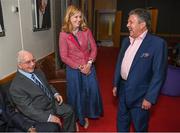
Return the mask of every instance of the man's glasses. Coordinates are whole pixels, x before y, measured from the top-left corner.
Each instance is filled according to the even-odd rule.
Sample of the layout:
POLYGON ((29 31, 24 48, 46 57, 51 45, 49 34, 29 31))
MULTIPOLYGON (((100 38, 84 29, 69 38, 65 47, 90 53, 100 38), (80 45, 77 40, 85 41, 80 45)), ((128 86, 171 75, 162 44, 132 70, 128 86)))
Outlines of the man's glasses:
POLYGON ((31 59, 33 60, 24 61, 26 62, 21 62, 21 63, 29 65, 29 64, 37 62, 36 61, 36 59, 31 59))

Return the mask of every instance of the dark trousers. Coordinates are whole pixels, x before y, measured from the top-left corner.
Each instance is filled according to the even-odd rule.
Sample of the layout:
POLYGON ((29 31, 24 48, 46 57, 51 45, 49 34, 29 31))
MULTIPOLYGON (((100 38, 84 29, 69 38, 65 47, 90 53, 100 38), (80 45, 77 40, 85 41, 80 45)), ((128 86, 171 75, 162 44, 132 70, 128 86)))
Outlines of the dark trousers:
POLYGON ((0 131, 15 132, 27 132, 29 128, 33 127, 36 128, 37 133, 38 132, 57 132, 61 131, 60 126, 58 124, 50 122, 38 122, 31 120, 18 112, 12 112, 14 113, 10 116, 7 115, 6 118, 7 116, 8 121, 5 121, 5 119, 3 119, 4 124, 0 126, 0 131))
POLYGON ((58 124, 50 122, 41 122, 37 123, 33 126, 35 127, 37 132, 57 132, 61 131, 60 126, 58 124))
POLYGON ((149 111, 143 109, 142 110, 140 106, 136 106, 129 108, 126 103, 125 95, 120 95, 119 100, 118 114, 117 123, 117 128, 118 132, 129 132, 130 130, 130 125, 132 121, 136 132, 147 132, 148 130, 149 115, 149 111))
POLYGON ((75 118, 75 114, 72 108, 68 105, 63 103, 64 104, 58 105, 57 103, 56 101, 56 111, 57 115, 61 116, 59 117, 63 119, 62 122, 63 120, 63 124, 62 131, 67 132, 75 132, 76 130, 75 118))
MULTIPOLYGON (((38 132, 60 132, 61 131, 59 125, 55 123, 49 122, 38 122, 36 123, 35 123, 33 127, 37 129, 35 130, 38 132)), ((9 127, 7 129, 7 127, 2 131, 13 132, 28 132, 16 127, 11 126, 9 127)))

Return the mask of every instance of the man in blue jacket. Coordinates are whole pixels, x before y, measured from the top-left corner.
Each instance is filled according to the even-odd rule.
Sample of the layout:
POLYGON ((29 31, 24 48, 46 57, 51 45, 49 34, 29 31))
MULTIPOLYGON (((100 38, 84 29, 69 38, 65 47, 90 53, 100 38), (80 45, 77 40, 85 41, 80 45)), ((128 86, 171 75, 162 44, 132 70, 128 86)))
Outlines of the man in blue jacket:
POLYGON ((114 81, 113 96, 119 95, 119 102, 117 124, 117 130, 119 131, 128 132, 130 129, 130 123, 133 122, 135 130, 139 132, 146 131, 148 130, 149 114, 149 110, 152 105, 156 103, 159 93, 164 81, 166 76, 167 56, 167 49, 166 42, 162 39, 149 33, 151 24, 151 20, 150 15, 148 11, 144 9, 133 9, 129 14, 128 22, 127 27, 129 31, 129 36, 123 40, 120 52, 118 58, 115 71, 114 81))

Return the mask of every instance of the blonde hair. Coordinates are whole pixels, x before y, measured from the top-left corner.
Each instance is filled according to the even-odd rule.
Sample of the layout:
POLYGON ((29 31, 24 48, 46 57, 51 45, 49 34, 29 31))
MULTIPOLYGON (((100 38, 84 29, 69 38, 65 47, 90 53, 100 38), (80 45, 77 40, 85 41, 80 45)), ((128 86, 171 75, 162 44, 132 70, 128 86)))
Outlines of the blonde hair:
POLYGON ((81 20, 80 29, 84 31, 85 30, 88 28, 86 22, 84 15, 80 9, 73 5, 71 5, 67 8, 63 23, 61 30, 61 31, 66 32, 72 32, 73 28, 72 23, 71 25, 70 18, 75 14, 81 12, 81 20))

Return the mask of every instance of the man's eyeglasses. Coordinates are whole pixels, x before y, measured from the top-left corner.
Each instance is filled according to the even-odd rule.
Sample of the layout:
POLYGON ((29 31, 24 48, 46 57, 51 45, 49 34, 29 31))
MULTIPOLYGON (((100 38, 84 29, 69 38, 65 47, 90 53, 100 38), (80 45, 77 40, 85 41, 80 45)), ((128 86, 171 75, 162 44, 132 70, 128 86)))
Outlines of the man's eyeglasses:
POLYGON ((36 59, 31 59, 33 60, 24 61, 26 62, 21 62, 21 63, 29 65, 29 64, 37 62, 36 61, 36 59))

